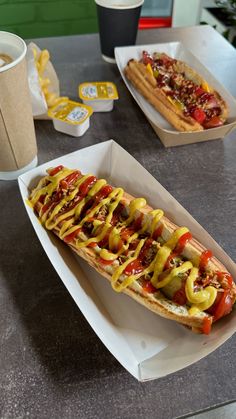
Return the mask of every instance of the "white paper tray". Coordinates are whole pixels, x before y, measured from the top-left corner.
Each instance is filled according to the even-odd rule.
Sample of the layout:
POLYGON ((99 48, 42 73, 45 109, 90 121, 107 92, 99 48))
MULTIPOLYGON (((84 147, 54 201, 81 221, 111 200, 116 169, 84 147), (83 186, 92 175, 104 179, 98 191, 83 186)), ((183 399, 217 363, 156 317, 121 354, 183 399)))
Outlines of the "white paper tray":
POLYGON ((136 378, 141 381, 155 379, 177 371, 197 361, 213 351, 229 338, 236 331, 236 311, 216 325, 210 336, 196 335, 176 323, 162 318, 151 312, 124 294, 118 294, 112 290, 110 283, 103 278, 78 257, 61 241, 51 233, 47 232, 38 221, 31 207, 26 202, 30 189, 36 185, 40 177, 45 175, 47 168, 61 164, 73 168, 78 168, 84 173, 93 173, 99 177, 105 177, 113 186, 121 186, 135 196, 144 196, 153 207, 163 208, 167 216, 171 217, 176 224, 188 226, 193 234, 198 239, 215 253, 236 278, 236 267, 234 263, 215 242, 209 235, 190 215, 138 162, 116 143, 111 140, 81 150, 56 159, 40 166, 26 173, 19 177, 19 185, 24 205, 38 237, 46 253, 61 279, 91 326, 109 350, 126 369, 136 378))
POLYGON ((170 43, 154 44, 115 48, 115 57, 118 68, 125 83, 130 92, 144 113, 162 142, 167 147, 175 146, 223 138, 233 130, 236 126, 236 102, 234 98, 213 76, 189 50, 184 47, 182 43, 178 42, 172 42, 170 43), (179 132, 173 128, 165 118, 137 91, 126 77, 124 73, 124 69, 130 59, 140 60, 142 53, 145 50, 152 54, 155 52, 164 52, 172 57, 183 61, 187 63, 206 79, 206 81, 220 93, 225 100, 229 107, 229 116, 227 124, 220 127, 197 132, 179 132))

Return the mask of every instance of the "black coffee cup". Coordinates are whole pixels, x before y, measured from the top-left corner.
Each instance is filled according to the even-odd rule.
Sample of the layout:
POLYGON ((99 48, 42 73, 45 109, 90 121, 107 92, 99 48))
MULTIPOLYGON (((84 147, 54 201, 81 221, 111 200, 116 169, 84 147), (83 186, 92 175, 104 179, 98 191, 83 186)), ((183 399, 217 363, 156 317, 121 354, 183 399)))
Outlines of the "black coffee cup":
POLYGON ((115 62, 114 53, 114 47, 134 45, 136 41, 137 32, 141 9, 144 0, 95 0, 97 7, 97 12, 99 28, 101 52, 104 60, 110 62, 115 62))

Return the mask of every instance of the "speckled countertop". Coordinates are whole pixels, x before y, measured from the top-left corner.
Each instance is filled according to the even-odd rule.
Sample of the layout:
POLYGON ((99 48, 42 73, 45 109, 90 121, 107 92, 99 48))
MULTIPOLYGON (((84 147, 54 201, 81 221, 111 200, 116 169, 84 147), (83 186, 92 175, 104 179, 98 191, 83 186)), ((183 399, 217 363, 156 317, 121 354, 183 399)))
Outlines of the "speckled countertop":
MULTIPOLYGON (((127 372, 109 352, 91 328, 62 283, 43 250, 31 226, 22 203, 16 181, 1 181, 0 186, 1 195, 0 206, 1 224, 0 285, 0 417, 4 419, 25 418, 129 418, 161 418, 165 419, 188 415, 226 403, 236 399, 235 335, 213 353, 195 364, 176 373, 151 382, 139 383, 127 372)), ((39 164, 84 147, 113 138, 139 161, 208 231, 232 258, 236 261, 236 130, 225 139, 175 148, 165 149, 127 90, 115 65, 109 65, 101 60, 98 35, 87 35, 75 37, 42 39, 34 41, 42 48, 48 48, 61 83, 61 94, 77 99, 77 84, 87 80, 111 80, 118 86, 120 98, 112 112, 108 114, 95 114, 90 128, 81 139, 70 138, 55 131, 50 121, 36 121, 39 164)), ((236 64, 236 51, 221 36, 210 27, 203 26, 192 28, 163 29, 139 32, 138 39, 140 44, 181 41, 196 54, 214 75, 236 96, 235 72, 236 64)))

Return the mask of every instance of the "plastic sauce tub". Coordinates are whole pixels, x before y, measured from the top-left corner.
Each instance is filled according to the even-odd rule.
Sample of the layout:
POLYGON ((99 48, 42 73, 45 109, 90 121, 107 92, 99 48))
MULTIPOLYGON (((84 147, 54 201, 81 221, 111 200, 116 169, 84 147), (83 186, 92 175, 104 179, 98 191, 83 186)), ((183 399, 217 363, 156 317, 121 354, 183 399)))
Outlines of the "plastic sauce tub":
POLYGON ((90 125, 90 117, 93 113, 93 109, 89 106, 76 102, 69 100, 63 99, 60 101, 48 111, 48 115, 53 121, 54 127, 56 130, 70 135, 76 137, 82 136, 86 132, 90 125))
POLYGON ((78 94, 83 103, 92 107, 95 112, 108 112, 113 109, 114 101, 118 99, 118 94, 117 89, 114 83, 110 82, 86 82, 81 84, 80 83, 78 90, 78 94))

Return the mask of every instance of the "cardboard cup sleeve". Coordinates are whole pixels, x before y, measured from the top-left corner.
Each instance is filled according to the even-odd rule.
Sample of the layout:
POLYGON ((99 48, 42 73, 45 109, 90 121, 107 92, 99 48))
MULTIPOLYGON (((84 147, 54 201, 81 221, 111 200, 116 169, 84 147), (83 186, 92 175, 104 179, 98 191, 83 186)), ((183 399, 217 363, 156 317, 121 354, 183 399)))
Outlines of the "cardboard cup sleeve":
POLYGON ((31 103, 30 99, 25 58, 16 65, 7 70, 0 73, 0 92, 1 90, 0 100, 0 172, 11 171, 16 171, 30 164, 37 155, 37 149, 31 103))

